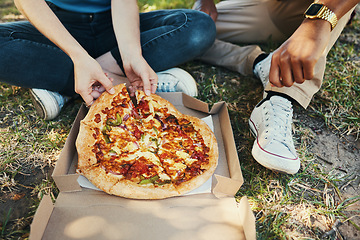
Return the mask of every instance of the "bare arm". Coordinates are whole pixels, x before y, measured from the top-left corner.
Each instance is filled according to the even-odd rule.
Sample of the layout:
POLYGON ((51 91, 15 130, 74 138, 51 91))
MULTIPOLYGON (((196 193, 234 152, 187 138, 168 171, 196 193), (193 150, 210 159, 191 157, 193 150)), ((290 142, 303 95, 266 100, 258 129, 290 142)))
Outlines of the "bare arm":
MULTIPOLYGON (((328 44, 330 39, 331 27, 330 23, 322 19, 317 19, 311 20, 305 18, 303 22, 290 38, 281 45, 273 54, 269 77, 270 82, 276 87, 291 86, 296 82, 298 83, 302 83, 306 80, 314 78, 314 69, 315 65, 321 56, 328 44)), ((360 2, 359 0, 321 0, 321 2, 335 13, 338 19, 342 17, 355 6, 360 2)))
MULTIPOLYGON (((140 42, 139 12, 137 2, 136 0, 112 0, 112 12, 114 29, 123 63, 125 73, 133 87, 144 90, 147 95, 156 91, 157 75, 148 64, 143 57, 140 42)), ((134 88, 130 88, 131 93, 133 96, 134 88)))
POLYGON ((92 87, 95 83, 99 83, 103 85, 108 92, 112 93, 113 91, 111 81, 106 77, 98 63, 92 58, 88 54, 78 42, 74 39, 47 5, 44 0, 15 0, 15 3, 20 12, 27 17, 27 18, 36 28, 61 49, 71 58, 74 64, 75 84, 75 91, 80 94, 87 105, 91 105, 94 99, 91 95, 92 87))

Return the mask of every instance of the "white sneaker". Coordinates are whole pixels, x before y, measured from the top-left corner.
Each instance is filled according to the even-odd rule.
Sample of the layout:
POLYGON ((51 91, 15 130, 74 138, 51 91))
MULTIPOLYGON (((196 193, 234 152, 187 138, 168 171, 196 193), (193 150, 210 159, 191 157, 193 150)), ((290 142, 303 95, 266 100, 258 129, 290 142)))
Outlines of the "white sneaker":
POLYGON ((249 122, 250 128, 256 139, 254 142, 252 150, 252 154, 256 161, 265 167, 280 172, 284 172, 289 174, 293 174, 297 173, 300 167, 300 160, 297 155, 292 138, 292 130, 291 132, 293 110, 291 102, 285 98, 278 96, 272 96, 269 100, 261 101, 254 109, 250 117, 249 122))
POLYGON ((51 120, 58 116, 62 108, 69 98, 63 96, 56 92, 49 91, 44 89, 38 89, 32 88, 34 89, 30 89, 30 92, 33 103, 37 112, 40 116, 42 118, 45 120, 51 120))
POLYGON ((264 59, 256 64, 253 71, 255 76, 259 79, 260 79, 264 87, 264 89, 269 82, 269 75, 271 63, 273 52, 272 52, 264 59))
POLYGON ((160 72, 157 73, 158 77, 158 83, 157 92, 182 92, 190 96, 197 96, 198 92, 196 82, 192 76, 187 72, 179 68, 173 68, 160 72))

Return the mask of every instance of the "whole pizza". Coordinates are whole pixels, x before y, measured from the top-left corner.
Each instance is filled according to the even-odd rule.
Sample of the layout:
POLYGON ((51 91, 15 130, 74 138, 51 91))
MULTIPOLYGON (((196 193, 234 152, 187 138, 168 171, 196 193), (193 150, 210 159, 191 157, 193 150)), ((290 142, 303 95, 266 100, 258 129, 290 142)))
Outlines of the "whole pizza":
POLYGON ((180 113, 171 103, 157 95, 146 96, 141 90, 136 93, 136 104, 132 101, 124 84, 115 86, 115 94, 103 93, 90 108, 86 116, 81 122, 76 144, 78 155, 78 172, 83 175, 96 186, 107 193, 128 198, 143 199, 160 199, 184 194, 198 187, 207 181, 213 174, 217 165, 218 157, 218 151, 217 142, 214 134, 205 122, 197 118, 180 113))

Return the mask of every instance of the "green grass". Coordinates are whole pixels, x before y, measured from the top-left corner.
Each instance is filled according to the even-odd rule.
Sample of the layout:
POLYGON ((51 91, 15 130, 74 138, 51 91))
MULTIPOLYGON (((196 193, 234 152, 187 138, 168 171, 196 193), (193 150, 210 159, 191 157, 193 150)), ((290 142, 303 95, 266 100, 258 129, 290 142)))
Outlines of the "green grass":
POLYGON ((165 9, 184 8, 191 8, 192 6, 192 1, 174 0, 175 1, 169 0, 151 0, 147 1, 143 0, 141 0, 137 2, 139 2, 140 10, 143 11, 150 11, 160 9, 165 9))
POLYGON ((14 5, 14 1, 12 0, 0 0, 0 19, 4 19, 5 16, 12 15, 20 15, 19 11, 18 11, 14 5))
MULTIPOLYGON (((220 101, 227 101, 236 144, 245 182, 236 197, 247 196, 256 218, 257 233, 258 239, 334 239, 334 236, 323 236, 337 220, 353 223, 354 229, 360 229, 352 217, 359 214, 359 210, 348 210, 359 201, 360 196, 345 198, 342 194, 342 186, 354 180, 352 176, 345 174, 340 176, 325 172, 310 149, 315 136, 308 126, 295 121, 294 128, 294 137, 299 155, 305 168, 293 176, 273 172, 262 167, 254 161, 250 152, 254 140, 248 129, 248 119, 253 108, 262 97, 262 87, 258 80, 240 75, 222 68, 206 65, 196 61, 181 65, 197 79, 200 94, 198 98, 211 104, 220 101)), ((26 89, 0 84, 0 204, 12 200, 7 197, 15 193, 25 193, 29 201, 27 212, 14 220, 14 208, 4 209, 0 215, 0 239, 27 239, 29 231, 29 225, 43 194, 50 194, 54 200, 59 192, 49 175, 64 144, 81 102, 75 101, 68 104, 54 121, 43 121, 37 117, 26 89), (30 175, 40 171, 42 177, 26 183, 22 181, 23 177, 30 175)), ((321 119, 327 128, 341 134, 359 137, 360 127, 359 113, 360 109, 359 45, 343 37, 330 52, 323 87, 315 96, 306 114, 311 118, 321 119)), ((139 1, 141 10, 145 11, 164 8, 191 8, 193 2, 181 0, 170 1, 160 0, 146 1, 139 1)), ((11 0, 0 0, 0 18, 15 11, 11 0)), ((352 26, 345 29, 344 34, 358 33, 360 24, 358 18, 352 26)), ((270 44, 264 48, 273 49, 274 45, 270 44)), ((295 106, 295 111, 302 110, 295 106)))
POLYGON ((332 60, 327 63, 327 68, 334 70, 326 72, 325 79, 326 79, 316 99, 314 109, 319 115, 323 117, 327 124, 333 127, 344 134, 355 134, 358 138, 360 135, 360 105, 358 104, 360 101, 360 88, 359 84, 360 74, 360 60, 353 61, 358 55, 359 49, 355 50, 353 44, 338 42, 328 56, 332 60))

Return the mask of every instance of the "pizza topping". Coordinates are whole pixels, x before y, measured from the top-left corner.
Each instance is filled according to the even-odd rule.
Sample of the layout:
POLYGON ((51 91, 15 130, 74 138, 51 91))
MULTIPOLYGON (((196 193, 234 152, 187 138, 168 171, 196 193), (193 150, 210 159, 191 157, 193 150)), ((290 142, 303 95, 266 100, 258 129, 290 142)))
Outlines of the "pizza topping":
POLYGON ((156 114, 154 115, 154 119, 156 119, 160 124, 162 130, 163 130, 167 127, 166 126, 160 118, 160 116, 156 114))
POLYGON ((150 166, 146 164, 146 159, 139 159, 134 162, 130 168, 127 174, 127 178, 132 178, 136 177, 140 175, 147 174, 150 172, 151 168, 148 167, 150 166))
POLYGON ((140 119, 140 116, 136 110, 132 109, 131 113, 134 118, 136 119, 140 119))
POLYGON ((107 125, 105 125, 102 130, 101 132, 102 132, 104 138, 106 143, 111 143, 111 141, 109 137, 109 134, 107 134, 111 131, 111 127, 107 125))
POLYGON ((157 175, 156 175, 152 177, 147 179, 143 179, 138 183, 140 184, 144 184, 155 183, 155 181, 159 180, 159 176, 157 175))
POLYGON ((106 121, 106 125, 109 126, 120 126, 122 123, 122 119, 119 113, 116 113, 116 119, 108 118, 106 121))
POLYGON ((95 116, 95 120, 93 120, 97 123, 101 122, 101 118, 100 114, 96 114, 95 116))
POLYGON ((146 102, 143 98, 138 104, 137 108, 142 115, 148 115, 150 112, 150 108, 147 100, 146 102))
POLYGON ((141 139, 141 137, 143 133, 137 126, 134 126, 134 132, 133 133, 137 140, 141 139))
POLYGON ((125 114, 125 117, 124 115, 123 120, 124 122, 128 120, 130 116, 129 114, 125 114))

